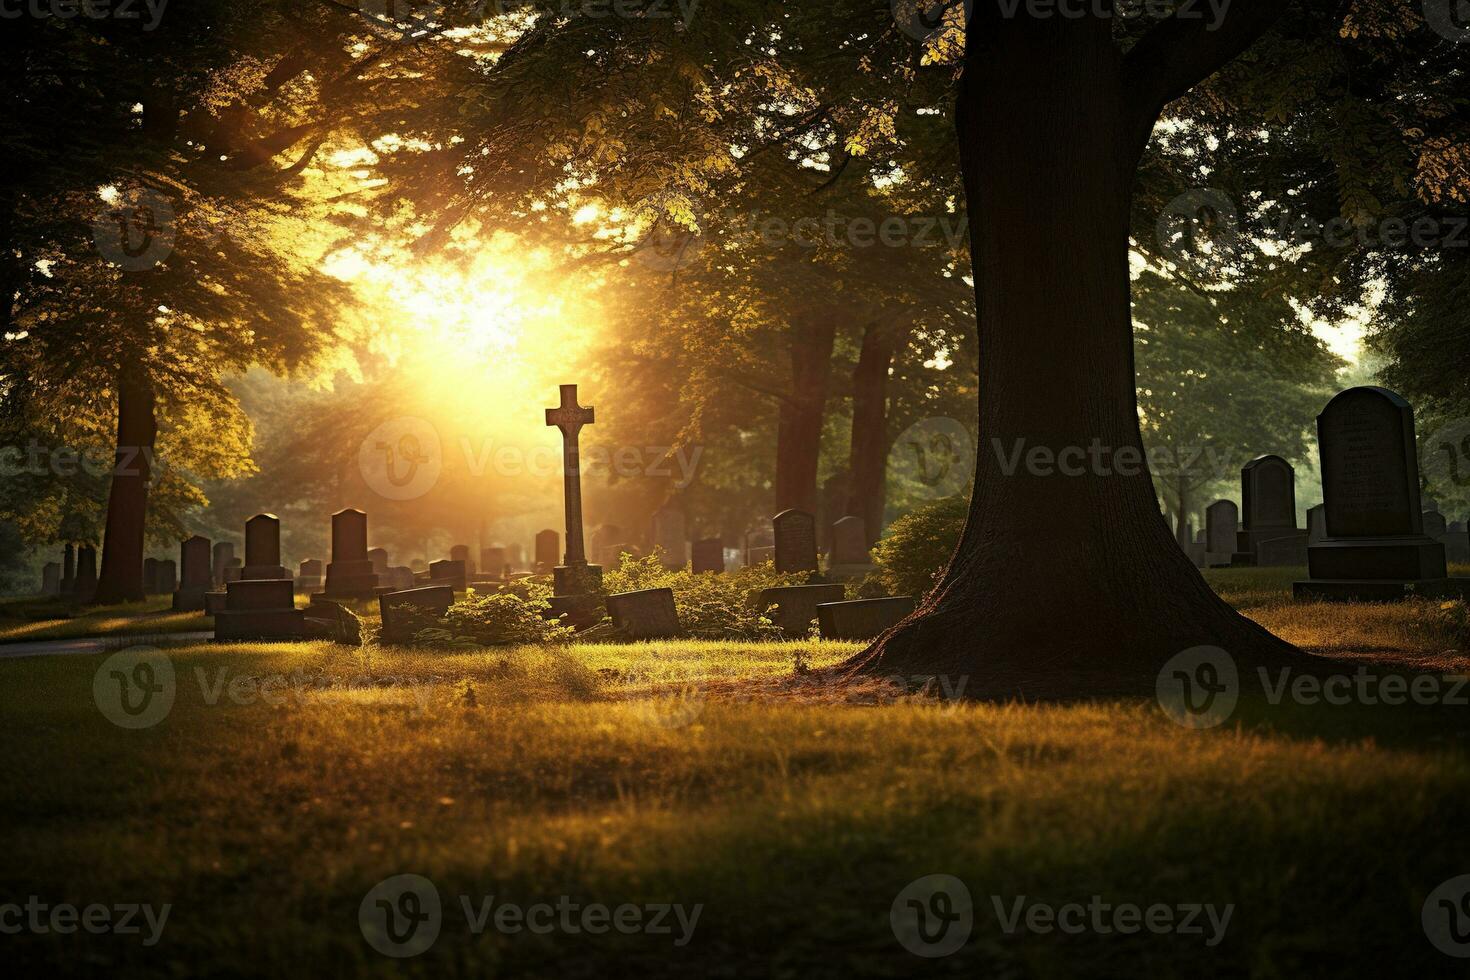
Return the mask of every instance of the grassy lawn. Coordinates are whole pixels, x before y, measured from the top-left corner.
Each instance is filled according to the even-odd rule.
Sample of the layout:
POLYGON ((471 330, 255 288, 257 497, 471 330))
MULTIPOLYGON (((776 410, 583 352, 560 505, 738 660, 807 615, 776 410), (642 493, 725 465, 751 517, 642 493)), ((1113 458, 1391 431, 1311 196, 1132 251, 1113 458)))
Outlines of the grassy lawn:
MULTIPOLYGON (((817 668, 857 649, 843 644, 744 645, 686 642, 444 654, 317 644, 177 647, 166 652, 174 675, 172 708, 151 728, 118 727, 93 694, 103 655, 0 661, 0 806, 7 815, 6 900, 172 906, 155 945, 149 935, 5 935, 7 958, 16 968, 85 970, 113 975, 720 976, 1375 976, 1390 961, 1401 975, 1448 975, 1462 965, 1432 948, 1419 922, 1427 894, 1444 880, 1470 871, 1470 765, 1465 708, 1240 706, 1228 724, 1204 732, 1178 728, 1150 701, 1038 705, 982 705, 787 682, 796 653, 817 668), (900 946, 889 913, 909 883, 939 873, 963 880, 973 902, 973 933, 953 956, 923 960, 900 946), (398 960, 376 952, 364 937, 359 910, 377 883, 404 873, 429 878, 443 906, 438 937, 422 955, 398 960), (1077 935, 1001 926, 1015 911, 1093 901, 1163 908, 1201 932, 1077 935), (546 934, 476 923, 489 909, 578 906, 546 934), (580 909, 627 905, 668 932, 584 931, 580 909), (1220 931, 1196 905, 1231 916, 1220 931)), ((1445 639, 1418 609, 1284 607, 1278 597, 1247 610, 1330 646, 1359 629, 1410 658, 1445 639)), ((1255 596, 1266 573, 1229 573, 1221 591, 1255 596)))
POLYGON ((0 644, 104 635, 148 635, 205 630, 212 628, 212 621, 199 612, 175 613, 171 611, 171 595, 149 596, 142 602, 90 607, 80 606, 55 599, 35 597, 0 599, 0 644))

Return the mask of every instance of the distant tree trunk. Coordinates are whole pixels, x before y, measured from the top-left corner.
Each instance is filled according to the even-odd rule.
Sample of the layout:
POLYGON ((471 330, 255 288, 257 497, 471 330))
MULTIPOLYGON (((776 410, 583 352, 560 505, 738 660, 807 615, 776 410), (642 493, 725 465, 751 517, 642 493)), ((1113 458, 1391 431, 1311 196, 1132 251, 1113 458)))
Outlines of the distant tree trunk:
POLYGON ((1173 656, 1193 646, 1214 645, 1235 656, 1242 679, 1254 679, 1253 665, 1302 664, 1302 654, 1239 615, 1214 593, 1171 537, 1145 464, 1136 406, 1129 268, 1131 190, 1139 160, 1163 106, 1228 61, 1270 26, 1280 0, 1236 0, 1217 34, 1175 17, 1162 22, 1123 59, 1105 16, 1004 18, 992 5, 975 4, 956 118, 971 227, 979 341, 979 451, 969 519, 950 566, 916 612, 843 667, 868 673, 965 677, 970 694, 991 697, 1153 693, 1159 670, 1173 656), (1033 447, 1073 454, 1095 444, 1107 451, 1096 464, 1085 459, 1077 475, 1025 458, 1033 447))
POLYGON ((156 435, 155 398, 152 386, 142 368, 132 367, 120 371, 118 387, 118 421, 114 471, 111 481, 98 586, 92 604, 100 604, 142 600, 144 596, 142 568, 144 553, 147 500, 156 435))
POLYGON ((789 340, 791 379, 790 393, 780 402, 776 454, 775 512, 797 508, 816 515, 818 506, 817 476, 836 328, 835 317, 823 314, 806 314, 793 318, 789 340))
POLYGON ((1189 547, 1192 543, 1190 539, 1190 517, 1193 505, 1188 477, 1181 473, 1178 478, 1176 486, 1177 499, 1176 522, 1176 537, 1187 552, 1189 547))
POLYGON ((858 360, 852 375, 852 420, 849 468, 850 476, 847 514, 863 519, 869 545, 875 543, 881 534, 886 501, 886 463, 890 444, 887 428, 887 394, 889 375, 894 357, 903 344, 907 331, 888 319, 870 321, 865 330, 858 360))

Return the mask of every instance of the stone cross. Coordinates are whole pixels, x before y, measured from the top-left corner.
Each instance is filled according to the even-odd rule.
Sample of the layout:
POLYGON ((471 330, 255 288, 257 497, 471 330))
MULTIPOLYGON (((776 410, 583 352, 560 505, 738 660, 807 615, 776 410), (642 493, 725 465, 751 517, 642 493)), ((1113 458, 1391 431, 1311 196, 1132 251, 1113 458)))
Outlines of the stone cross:
POLYGON ((587 564, 583 535, 582 509, 579 462, 579 433, 582 426, 594 424, 594 409, 577 405, 577 385, 560 385, 561 402, 558 407, 545 409, 546 425, 558 427, 562 431, 564 446, 564 473, 566 528, 566 549, 564 562, 567 566, 587 564))

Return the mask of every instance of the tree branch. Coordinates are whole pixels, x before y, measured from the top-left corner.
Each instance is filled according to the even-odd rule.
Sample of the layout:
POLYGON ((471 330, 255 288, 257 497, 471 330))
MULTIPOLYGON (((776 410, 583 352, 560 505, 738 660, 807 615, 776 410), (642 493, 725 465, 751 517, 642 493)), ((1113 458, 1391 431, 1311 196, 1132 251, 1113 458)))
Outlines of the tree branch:
POLYGON ((1136 43, 1123 60, 1123 76, 1133 128, 1145 140, 1165 107, 1236 58, 1272 27, 1287 5, 1280 0, 1233 0, 1217 22, 1201 5, 1184 5, 1173 16, 1155 26, 1136 43))

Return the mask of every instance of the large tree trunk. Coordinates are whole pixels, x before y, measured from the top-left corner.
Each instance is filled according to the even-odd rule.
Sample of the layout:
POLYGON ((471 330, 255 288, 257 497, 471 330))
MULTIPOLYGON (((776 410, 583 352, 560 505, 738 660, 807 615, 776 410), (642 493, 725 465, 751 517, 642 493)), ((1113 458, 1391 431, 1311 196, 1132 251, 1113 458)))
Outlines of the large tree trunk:
POLYGON ((780 403, 776 455, 775 512, 795 508, 816 514, 818 506, 817 478, 822 434, 836 331, 836 321, 831 315, 811 314, 793 318, 789 339, 791 391, 780 403))
POLYGON ((1002 18, 985 5, 976 5, 958 103, 957 124, 971 225, 979 341, 979 441, 974 496, 963 537, 941 582, 909 618, 843 667, 886 675, 946 675, 967 678, 967 692, 986 697, 1153 693, 1158 670, 1170 657, 1196 645, 1219 646, 1242 667, 1303 660, 1297 651, 1237 614, 1212 591, 1174 540, 1160 510, 1144 457, 1136 410, 1128 267, 1131 184, 1152 124, 1178 77, 1151 79, 1158 107, 1140 119, 1106 18, 1002 18), (1029 454, 1037 446, 1061 460, 1076 476, 1029 454))
POLYGON ((903 340, 904 331, 890 321, 881 319, 869 322, 864 333, 859 357, 852 376, 852 414, 849 468, 850 476, 847 514, 860 517, 864 522, 869 545, 877 541, 881 533, 886 502, 886 466, 889 443, 887 428, 887 394, 889 374, 893 359, 903 340))
POLYGON ((100 573, 93 604, 140 601, 144 598, 142 566, 144 555, 147 497, 156 435, 155 398, 152 386, 141 369, 123 369, 119 377, 117 445, 108 505, 100 573))

